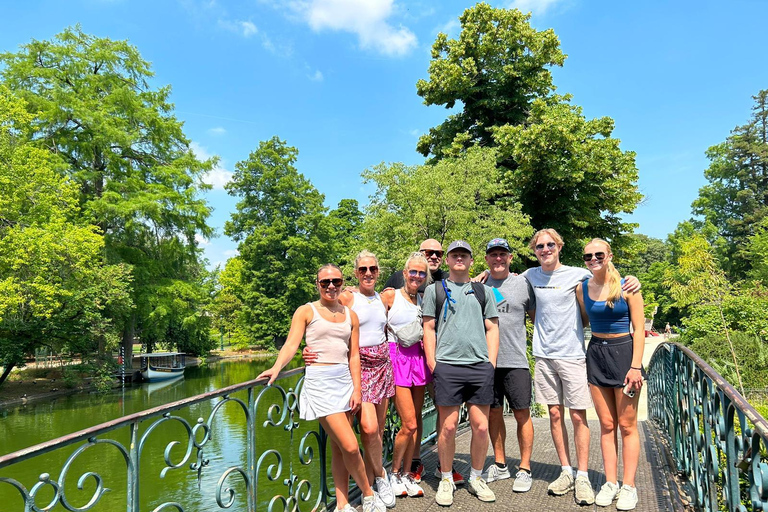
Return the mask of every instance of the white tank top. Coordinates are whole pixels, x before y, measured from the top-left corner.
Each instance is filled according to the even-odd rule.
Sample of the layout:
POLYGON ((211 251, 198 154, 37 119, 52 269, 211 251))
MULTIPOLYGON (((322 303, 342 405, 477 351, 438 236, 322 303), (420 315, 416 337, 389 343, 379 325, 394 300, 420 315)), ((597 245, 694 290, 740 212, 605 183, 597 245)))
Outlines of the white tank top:
POLYGON ((374 296, 368 297, 356 291, 353 295, 353 303, 351 309, 358 315, 359 323, 359 347, 369 347, 376 346, 386 341, 386 336, 385 332, 387 319, 387 314, 386 309, 378 293, 374 292, 374 296))
POLYGON ((390 336, 389 341, 395 343, 399 341, 393 332, 410 323, 418 317, 419 306, 421 306, 421 296, 417 293, 417 303, 416 305, 405 299, 401 290, 399 288, 395 293, 392 307, 390 308, 387 322, 389 329, 390 336))

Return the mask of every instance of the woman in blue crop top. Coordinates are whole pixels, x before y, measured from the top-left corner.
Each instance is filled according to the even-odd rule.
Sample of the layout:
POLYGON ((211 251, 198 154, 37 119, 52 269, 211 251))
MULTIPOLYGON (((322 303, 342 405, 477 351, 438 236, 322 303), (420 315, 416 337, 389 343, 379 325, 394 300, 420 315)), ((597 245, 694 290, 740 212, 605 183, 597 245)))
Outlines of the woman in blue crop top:
POLYGON ((591 324, 592 337, 587 350, 587 370, 591 393, 601 428, 601 444, 606 480, 595 499, 597 506, 609 506, 615 499, 617 510, 633 510, 637 503, 637 493, 634 480, 639 458, 640 447, 637 426, 637 407, 643 382, 642 356, 645 342, 644 329, 644 307, 641 293, 623 293, 621 277, 613 264, 610 244, 601 239, 594 239, 584 248, 584 260, 593 277, 578 285, 576 292, 584 324, 591 324), (618 432, 621 433, 624 475, 622 487, 618 483, 618 432))

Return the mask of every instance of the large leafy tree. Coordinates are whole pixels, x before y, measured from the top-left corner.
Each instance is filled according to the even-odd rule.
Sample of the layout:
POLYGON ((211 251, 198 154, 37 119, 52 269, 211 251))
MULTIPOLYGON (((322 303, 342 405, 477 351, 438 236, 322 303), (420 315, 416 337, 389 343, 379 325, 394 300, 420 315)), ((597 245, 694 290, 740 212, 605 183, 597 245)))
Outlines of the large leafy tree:
POLYGON ((334 250, 333 229, 327 218, 323 195, 294 167, 299 151, 276 137, 260 143, 247 160, 236 163, 232 180, 226 186, 228 193, 239 198, 235 211, 225 226, 225 232, 239 243, 240 258, 243 262, 242 275, 242 297, 245 320, 250 330, 253 341, 261 345, 268 345, 273 338, 287 335, 293 310, 315 297, 314 281, 316 269, 325 262, 339 262, 334 250))
POLYGON ((67 347, 77 351, 95 349, 99 342, 114 332, 107 314, 129 310, 130 302, 128 293, 129 271, 124 265, 106 265, 103 258, 104 240, 97 228, 80 219, 76 183, 62 176, 60 160, 49 152, 38 148, 23 136, 33 119, 21 101, 0 84, 0 368, 0 384, 4 381, 13 367, 22 364, 26 356, 37 348, 45 345, 59 349, 67 347))
POLYGON ((499 148, 499 165, 504 184, 497 196, 519 203, 535 228, 554 227, 566 237, 564 260, 574 264, 582 241, 597 236, 610 239, 616 249, 629 242, 622 237, 635 226, 621 221, 622 215, 632 212, 642 197, 637 190, 637 172, 634 153, 620 150, 618 139, 612 138, 613 120, 606 117, 590 120, 585 119, 580 108, 570 104, 570 96, 555 96, 550 68, 563 64, 565 58, 553 30, 537 31, 530 26, 528 16, 515 9, 498 9, 482 3, 465 11, 460 18, 462 30, 456 40, 439 33, 433 47, 428 79, 417 82, 417 91, 427 105, 442 105, 459 110, 420 139, 416 149, 433 161, 463 153, 474 144, 499 148))
POLYGON ((693 203, 693 211, 718 228, 718 234, 723 237, 727 244, 726 254, 723 260, 724 268, 738 278, 743 278, 750 268, 750 259, 741 253, 747 239, 755 233, 755 228, 768 214, 768 90, 761 90, 754 98, 753 115, 747 124, 736 127, 723 143, 710 147, 706 153, 711 163, 705 174, 709 183, 700 189, 699 196, 693 203))
POLYGON ((5 84, 23 98, 35 117, 28 127, 28 135, 37 145, 58 155, 66 165, 65 171, 78 190, 82 217, 99 227, 104 236, 105 250, 109 261, 130 264, 133 269, 133 295, 137 308, 122 320, 123 341, 129 353, 135 330, 146 328, 155 309, 149 299, 165 285, 175 288, 191 280, 186 269, 200 265, 194 234, 209 236, 212 230, 206 223, 210 210, 199 192, 207 187, 201 180, 203 174, 214 166, 214 160, 201 161, 194 154, 169 101, 170 87, 153 88, 149 83, 153 75, 150 64, 142 59, 137 49, 125 41, 115 41, 86 34, 78 26, 64 31, 48 41, 33 41, 21 47, 18 52, 0 54, 0 76, 5 84))
MULTIPOLYGON (((368 207, 362 232, 364 245, 379 254, 382 264, 390 269, 401 268, 405 257, 416 248, 422 239, 433 238, 445 245, 456 239, 466 239, 482 255, 482 245, 494 237, 506 237, 520 255, 529 256, 525 239, 533 234, 527 218, 516 203, 496 200, 501 186, 495 151, 487 148, 473 148, 457 158, 446 158, 433 165, 409 166, 400 163, 379 165, 363 173, 364 182, 374 182, 377 188, 368 207)), ((477 268, 485 266, 482 258, 476 257, 477 268)))

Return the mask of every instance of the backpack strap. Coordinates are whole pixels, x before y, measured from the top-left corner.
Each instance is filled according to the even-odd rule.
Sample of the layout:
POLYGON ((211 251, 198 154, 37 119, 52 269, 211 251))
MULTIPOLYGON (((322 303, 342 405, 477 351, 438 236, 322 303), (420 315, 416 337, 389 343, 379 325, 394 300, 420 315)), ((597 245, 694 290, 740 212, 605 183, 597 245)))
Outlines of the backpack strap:
MULTIPOLYGON (((447 285, 444 279, 439 282, 434 283, 436 299, 435 300, 435 333, 437 330, 441 315, 444 316, 447 314, 447 310, 443 311, 446 299, 453 303, 457 302, 447 294, 447 285)), ((481 312, 484 314, 487 299, 485 291, 485 286, 479 282, 471 282, 473 294, 481 307, 481 312)))
POLYGON ((471 282, 471 284, 475 297, 478 301, 481 307, 481 311, 484 315, 486 303, 485 287, 482 283, 478 282, 471 282))

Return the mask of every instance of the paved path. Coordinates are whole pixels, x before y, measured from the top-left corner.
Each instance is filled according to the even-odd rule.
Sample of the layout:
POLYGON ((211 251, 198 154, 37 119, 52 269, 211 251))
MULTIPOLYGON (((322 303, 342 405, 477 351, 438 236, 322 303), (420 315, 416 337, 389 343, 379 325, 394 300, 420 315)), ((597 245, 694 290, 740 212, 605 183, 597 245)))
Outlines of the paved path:
MULTIPOLYGON (((532 469, 534 479, 532 489, 526 493, 513 493, 511 479, 491 483, 490 487, 496 494, 496 503, 484 503, 468 493, 465 486, 459 487, 454 496, 454 505, 449 508, 439 507, 433 499, 439 482, 433 473, 437 462, 436 450, 431 450, 423 459, 426 469, 426 476, 422 483, 425 493, 424 498, 399 498, 394 511, 471 511, 475 512, 512 510, 516 511, 557 512, 568 510, 614 512, 616 507, 579 506, 574 502, 573 493, 558 497, 547 495, 547 484, 560 474, 560 466, 550 437, 548 418, 535 418, 534 422, 535 436, 532 469)), ((640 422, 641 460, 636 479, 639 501, 636 512, 662 511, 673 512, 667 473, 663 469, 666 464, 654 441, 654 430, 649 422, 640 422)), ((589 476, 594 488, 598 489, 605 481, 601 461, 599 443, 599 426, 596 421, 590 421, 592 431, 590 451, 591 455, 589 476)), ((469 472, 469 431, 463 431, 457 438, 456 469, 466 476, 469 472)), ((520 461, 515 435, 507 437, 507 456, 511 469, 520 461)), ((515 433, 515 422, 513 417, 506 417, 508 433, 515 433)), ((492 453, 489 449, 486 467, 493 461, 492 453)))

